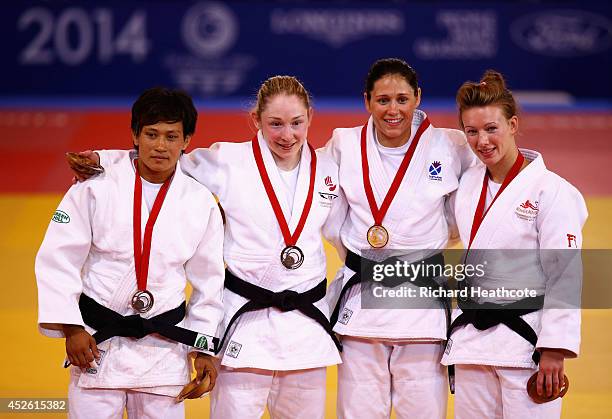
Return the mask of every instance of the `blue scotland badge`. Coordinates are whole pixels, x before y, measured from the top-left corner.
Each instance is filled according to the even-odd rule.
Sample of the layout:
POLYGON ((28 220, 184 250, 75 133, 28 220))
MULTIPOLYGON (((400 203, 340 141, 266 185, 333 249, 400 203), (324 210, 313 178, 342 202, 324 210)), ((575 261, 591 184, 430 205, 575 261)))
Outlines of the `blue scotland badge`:
POLYGON ((429 173, 429 179, 434 181, 438 181, 441 182, 442 180, 442 176, 440 175, 442 171, 442 164, 438 161, 434 161, 429 167, 428 171, 429 173))

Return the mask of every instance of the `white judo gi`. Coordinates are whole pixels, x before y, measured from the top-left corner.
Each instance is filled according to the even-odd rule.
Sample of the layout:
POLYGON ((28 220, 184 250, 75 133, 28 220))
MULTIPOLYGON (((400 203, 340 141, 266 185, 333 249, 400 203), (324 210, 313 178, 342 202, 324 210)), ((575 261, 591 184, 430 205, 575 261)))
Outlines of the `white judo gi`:
MULTIPOLYGON (((224 255, 228 270, 239 278, 272 291, 293 290, 301 293, 315 287, 326 276, 326 259, 321 237, 322 233, 332 242, 339 246, 339 228, 347 210, 340 191, 337 165, 327 156, 317 152, 316 176, 311 209, 297 244, 304 254, 304 262, 297 270, 290 270, 281 265, 280 254, 286 245, 256 165, 251 141, 239 143, 217 143, 206 149, 197 149, 181 157, 181 166, 184 171, 207 187, 217 196, 224 211, 226 221, 224 255)), ((221 367, 215 388, 211 395, 211 418, 247 418, 261 417, 267 404, 273 417, 312 418, 323 417, 325 405, 325 367, 341 362, 337 348, 328 334, 319 324, 297 310, 284 312, 275 307, 244 313, 230 330, 221 353, 221 367)), ((266 169, 291 233, 295 230, 303 210, 309 188, 311 152, 305 143, 302 149, 294 198, 290 203, 290 191, 286 190, 271 152, 259 131, 258 139, 266 169)), ((246 299, 226 289, 224 293, 224 331, 235 312, 246 303, 246 299)), ((323 299, 314 304, 325 316, 329 316, 327 302, 323 299)), ((106 156, 113 155, 102 152, 101 164, 106 168, 106 156)))
MULTIPOLYGON (((50 224, 36 259, 36 271, 39 301, 39 330, 47 336, 62 337, 61 324, 83 325, 91 335, 95 331, 84 324, 78 303, 81 292, 123 316, 135 314, 130 304, 132 296, 137 290, 134 260, 133 235, 134 169, 130 154, 126 151, 118 155, 112 169, 88 181, 73 185, 63 198, 50 224)), ((223 253, 223 226, 220 212, 212 194, 204 187, 184 174, 178 165, 153 230, 147 287, 155 299, 153 308, 141 317, 149 318, 176 308, 184 301, 187 281, 191 283, 193 290, 184 320, 177 325, 208 336, 209 340, 215 335, 223 316, 222 296, 224 276, 223 253)), ((98 367, 84 371, 71 367, 70 404, 71 416, 105 414, 111 415, 111 411, 121 412, 127 400, 131 411, 138 411, 138 393, 147 398, 147 404, 161 413, 168 408, 168 415, 183 415, 183 408, 173 407, 173 398, 190 379, 189 347, 153 334, 141 338, 113 337, 97 346, 104 353, 98 367), (90 389, 106 389, 96 393, 90 389), (114 401, 120 405, 110 406, 114 401)), ((143 198, 141 219, 143 235, 150 211, 143 198)))
MULTIPOLYGON (((581 264, 578 250, 582 245, 582 229, 587 217, 586 205, 580 192, 565 180, 547 169, 540 153, 521 149, 522 156, 531 161, 509 184, 486 214, 474 238, 466 263, 473 264, 483 263, 487 257, 504 258, 503 252, 480 252, 475 249, 524 249, 532 252, 515 253, 511 263, 489 264, 484 277, 471 279, 470 286, 490 290, 501 288, 517 290, 527 288, 544 296, 544 308, 522 316, 537 334, 537 348, 560 348, 578 356, 580 340, 580 296, 581 264), (565 295, 557 291, 561 286, 579 294, 565 295)), ((456 364, 455 414, 457 418, 487 417, 492 418, 543 418, 560 417, 561 399, 538 405, 529 398, 526 391, 527 379, 538 370, 532 358, 535 349, 528 341, 503 324, 481 331, 469 324, 455 330, 448 342, 442 362, 446 365, 456 364)), ((464 174, 454 200, 455 215, 460 236, 465 248, 468 247, 476 207, 479 199, 486 167, 480 163, 464 174)), ((512 300, 502 297, 482 297, 477 303, 490 302, 504 305, 512 300)), ((454 319, 462 313, 458 307, 453 314, 454 319)))
MULTIPOLYGON (((354 286, 345 296, 334 330, 343 336, 343 364, 339 365, 338 415, 343 418, 376 417, 389 417, 392 402, 399 417, 443 418, 446 414, 447 389, 445 370, 439 363, 446 334, 446 317, 443 309, 365 309, 361 307, 360 286, 354 286)), ((431 255, 431 249, 444 249, 450 236, 445 211, 446 198, 458 187, 460 175, 477 161, 461 131, 430 126, 423 133, 395 197, 382 223, 389 232, 389 242, 384 249, 396 249, 398 255, 408 255, 409 261, 417 261, 431 255)), ((341 186, 348 203, 348 214, 340 232, 343 245, 358 255, 371 247, 366 240, 366 232, 374 223, 363 185, 360 141, 362 127, 336 129, 325 149, 339 165, 341 186)), ((380 207, 398 168, 384 160, 375 136, 372 118, 367 123, 367 150, 372 187, 376 202, 380 207)), ((345 266, 338 273, 328 292, 332 309, 342 286, 355 273, 345 266)), ((412 137, 426 117, 424 112, 417 110, 413 116, 412 137)))

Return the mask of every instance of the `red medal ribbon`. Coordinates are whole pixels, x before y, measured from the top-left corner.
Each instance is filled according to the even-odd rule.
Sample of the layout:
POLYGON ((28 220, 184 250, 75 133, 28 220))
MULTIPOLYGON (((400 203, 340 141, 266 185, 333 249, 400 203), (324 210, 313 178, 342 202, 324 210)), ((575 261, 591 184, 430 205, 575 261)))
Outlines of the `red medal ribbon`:
POLYGON ((366 140, 367 128, 367 124, 363 126, 361 133, 361 152, 362 164, 363 182, 367 198, 374 220, 374 225, 381 225, 388 209, 398 190, 402 180, 407 170, 416 148, 423 133, 430 125, 429 119, 425 118, 420 125, 411 144, 410 145, 402 161, 380 208, 377 208, 376 202, 373 193, 369 175, 369 168, 367 154, 367 144, 366 140))
POLYGON ((484 218, 496 200, 510 183, 518 174, 524 162, 524 158, 520 151, 512 167, 504 179, 500 188, 485 212, 484 209, 488 184, 488 180, 490 177, 489 171, 486 170, 483 180, 480 196, 474 216, 470 237, 470 241, 467 250, 469 250, 476 234, 484 218))
POLYGON ((252 141, 253 152, 257 167, 273 210, 279 225, 286 245, 291 246, 295 245, 303 229, 312 204, 315 179, 316 169, 316 153, 312 146, 308 144, 311 153, 310 172, 310 180, 307 199, 297 226, 293 234, 290 233, 288 225, 285 219, 280 205, 266 170, 256 134, 252 141))
POLYGON ((134 199, 133 212, 133 232, 134 254, 135 266, 138 288, 141 291, 146 290, 148 274, 149 262, 153 228, 160 211, 171 182, 172 175, 162 185, 156 197, 145 228, 144 243, 141 249, 141 216, 142 194, 142 183, 138 168, 138 159, 134 159, 135 173, 134 199))

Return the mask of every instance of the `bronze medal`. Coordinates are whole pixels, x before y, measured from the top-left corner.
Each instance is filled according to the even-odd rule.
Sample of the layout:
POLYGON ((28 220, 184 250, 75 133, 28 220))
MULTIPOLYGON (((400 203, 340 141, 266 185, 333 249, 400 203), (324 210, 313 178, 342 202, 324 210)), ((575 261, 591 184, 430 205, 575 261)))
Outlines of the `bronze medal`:
POLYGON ((136 292, 132 297, 131 302, 131 306, 136 312, 141 313, 145 313, 149 311, 152 307, 154 303, 154 298, 152 294, 147 290, 142 290, 136 292))
POLYGON ((376 248, 381 248, 387 245, 389 240, 389 233, 382 225, 385 216, 394 198, 407 171, 418 144, 422 135, 430 125, 429 119, 425 118, 419 126, 412 141, 407 150, 387 192, 380 207, 378 207, 372 188, 370 180, 370 172, 367 153, 367 130, 368 124, 363 126, 361 132, 361 157, 363 182, 365 193, 372 216, 374 220, 374 224, 368 229, 366 237, 371 247, 376 248))
POLYGON ((552 401, 560 397, 563 397, 567 392, 569 388, 569 381, 568 377, 564 374, 564 381, 562 385, 558 396, 553 395, 549 397, 544 394, 540 396, 537 393, 537 377, 538 373, 536 371, 529 379, 527 383, 527 392, 531 399, 536 403, 540 404, 552 401))
POLYGON ((373 225, 368 229, 367 234, 367 240, 370 245, 374 248, 380 248, 385 247, 389 240, 389 235, 387 230, 381 225, 373 225))
POLYGON ((290 269, 295 269, 299 268, 302 264, 304 260, 304 255, 302 251, 299 247, 295 246, 286 246, 282 251, 280 256, 281 262, 285 268, 290 269))

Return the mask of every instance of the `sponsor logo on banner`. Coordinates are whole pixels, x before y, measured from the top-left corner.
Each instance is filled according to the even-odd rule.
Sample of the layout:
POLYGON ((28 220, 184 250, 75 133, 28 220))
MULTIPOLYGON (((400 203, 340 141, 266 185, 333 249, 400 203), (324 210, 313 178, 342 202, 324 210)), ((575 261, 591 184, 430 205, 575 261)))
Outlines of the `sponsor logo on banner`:
POLYGON ((237 358, 241 349, 242 345, 236 342, 232 341, 230 341, 227 347, 226 351, 226 355, 231 356, 229 357, 237 358))
POLYGON ((200 2, 195 4, 184 13, 181 23, 181 33, 184 44, 191 54, 170 53, 163 57, 163 64, 170 72, 177 86, 189 92, 206 96, 227 95, 235 92, 243 85, 248 73, 258 63, 253 55, 237 54, 231 52, 238 38, 240 26, 236 15, 226 4, 215 2, 200 2))
POLYGON ((66 213, 65 212, 60 210, 56 210, 52 217, 52 221, 56 222, 57 223, 69 223, 70 221, 70 216, 66 213))
POLYGON ((413 46, 415 54, 418 58, 432 60, 455 59, 473 59, 492 58, 496 56, 498 51, 498 24, 496 12, 485 10, 442 10, 436 14, 436 26, 447 32, 445 38, 420 38, 416 40, 413 46))
POLYGON ((198 3, 188 10, 183 18, 181 28, 182 38, 188 48, 195 54, 201 57, 206 58, 217 56, 222 54, 233 46, 238 36, 238 24, 234 15, 230 9, 221 3, 198 3))
POLYGON ((399 10, 387 9, 377 9, 345 10, 333 9, 294 9, 290 10, 274 9, 270 16, 270 26, 272 33, 281 35, 288 34, 305 36, 312 39, 325 42, 335 48, 339 48, 350 42, 377 35, 391 35, 396 36, 404 33, 405 21, 403 12, 399 10))
POLYGON ((429 167, 428 172, 429 170, 429 179, 431 180, 438 181, 442 181, 442 176, 440 176, 440 174, 442 170, 442 166, 440 162, 438 161, 434 161, 429 167))
POLYGON ((510 26, 510 30, 513 41, 520 47, 530 52, 547 56, 562 57, 576 57, 600 53, 612 47, 612 21, 603 15, 577 10, 552 10, 527 15, 514 21, 510 26))
POLYGON ((516 215, 521 219, 532 222, 536 219, 539 209, 538 201, 531 202, 530 200, 526 200, 526 201, 518 206, 515 211, 516 215))

